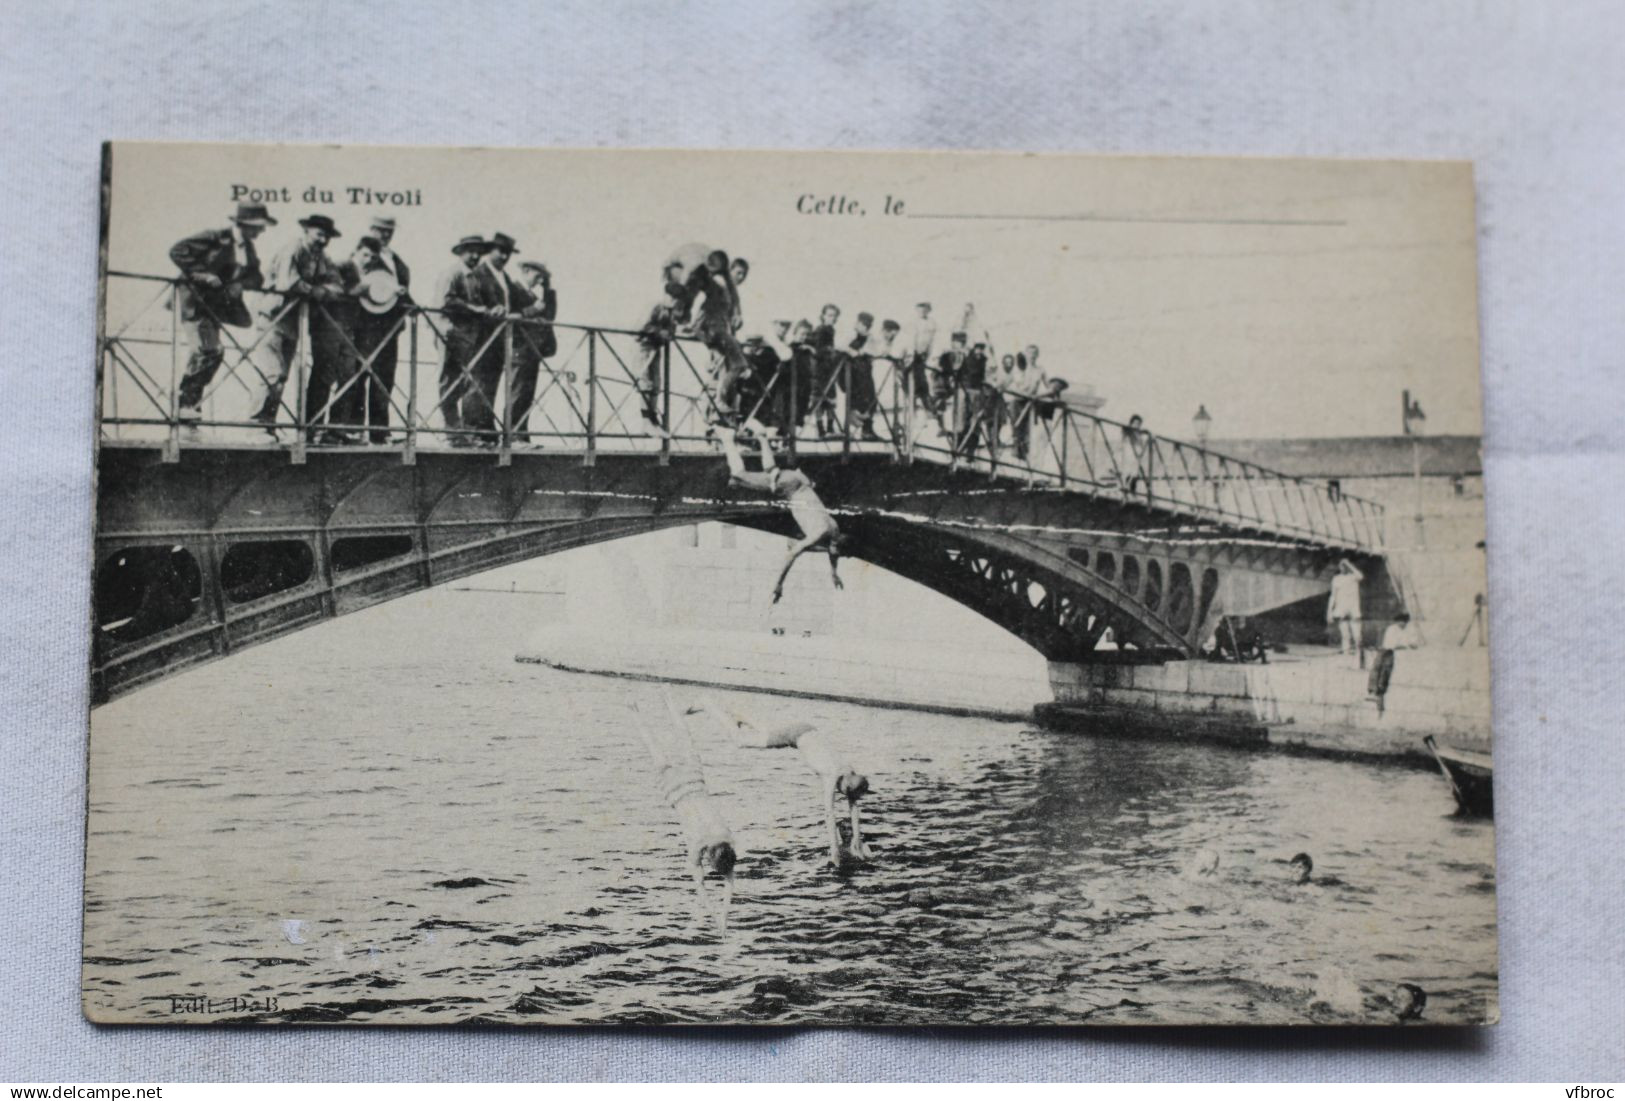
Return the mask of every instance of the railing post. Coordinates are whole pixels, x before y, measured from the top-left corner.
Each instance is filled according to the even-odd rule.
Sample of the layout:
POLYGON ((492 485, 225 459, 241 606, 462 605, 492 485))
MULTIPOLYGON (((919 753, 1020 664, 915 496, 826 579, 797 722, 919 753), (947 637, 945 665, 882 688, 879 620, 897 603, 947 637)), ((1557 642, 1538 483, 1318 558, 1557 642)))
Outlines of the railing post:
POLYGON ((1002 426, 1001 422, 1004 406, 1001 392, 994 386, 991 397, 985 384, 979 399, 985 413, 982 429, 987 447, 990 467, 989 474, 989 482, 996 481, 998 470, 999 439, 1002 426))
POLYGON ((403 441, 402 460, 403 465, 415 465, 417 430, 417 421, 419 316, 414 308, 408 315, 408 386, 405 432, 403 441))
POLYGON ((904 370, 903 389, 904 413, 900 419, 903 433, 902 447, 905 462, 911 464, 914 459, 914 446, 917 433, 916 414, 917 399, 914 390, 913 359, 911 355, 904 370))
POLYGON ((841 368, 842 388, 845 396, 843 416, 843 431, 842 462, 848 462, 850 457, 852 434, 853 395, 852 382, 852 356, 846 355, 842 357, 841 368))
POLYGON ((802 412, 799 401, 800 395, 800 368, 796 355, 796 348, 792 346, 790 359, 787 366, 789 374, 789 397, 788 430, 786 434, 786 446, 790 459, 795 460, 796 446, 802 425, 802 412))
POLYGON ((114 424, 113 435, 121 438, 122 426, 119 422, 119 390, 118 381, 119 365, 111 350, 111 341, 104 338, 101 342, 102 378, 104 387, 111 383, 111 390, 109 394, 114 424))
POLYGON ((170 286, 170 368, 168 414, 168 429, 162 455, 162 461, 172 463, 179 461, 180 441, 180 428, 178 408, 179 364, 179 280, 170 286))
MULTIPOLYGON (((594 466, 596 459, 596 406, 597 402, 596 351, 597 332, 593 329, 587 329, 588 343, 588 402, 585 453, 583 459, 583 466, 594 466)), ((667 388, 669 409, 669 384, 667 388)))
POLYGON ((1059 461, 1061 486, 1065 488, 1068 482, 1069 448, 1069 439, 1072 434, 1071 429, 1071 410, 1064 407, 1060 410, 1062 425, 1062 442, 1059 461))
MULTIPOLYGON (((306 399, 307 377, 310 366, 307 362, 312 353, 309 308, 309 300, 301 300, 296 307, 296 332, 294 385, 296 390, 294 405, 295 419, 291 461, 295 466, 306 463, 307 432, 306 417, 306 399)), ((273 419, 277 411, 273 409, 273 419)))
POLYGON ((503 323, 503 396, 497 466, 502 467, 511 465, 512 455, 512 426, 514 371, 514 320, 509 316, 503 323))
POLYGON ((660 465, 669 465, 671 450, 671 342, 667 341, 661 347, 658 364, 658 372, 661 427, 660 439, 660 465))

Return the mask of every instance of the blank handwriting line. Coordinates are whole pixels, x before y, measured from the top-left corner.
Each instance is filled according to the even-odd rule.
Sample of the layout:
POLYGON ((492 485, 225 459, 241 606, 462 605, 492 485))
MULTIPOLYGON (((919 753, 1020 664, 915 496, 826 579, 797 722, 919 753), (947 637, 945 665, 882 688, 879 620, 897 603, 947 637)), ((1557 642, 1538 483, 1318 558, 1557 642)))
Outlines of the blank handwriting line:
POLYGON ((1343 220, 1282 219, 1254 218, 1147 217, 1083 214, 919 213, 907 213, 906 218, 964 220, 1074 221, 1084 222, 1158 224, 1239 225, 1306 227, 1339 227, 1348 224, 1343 220))

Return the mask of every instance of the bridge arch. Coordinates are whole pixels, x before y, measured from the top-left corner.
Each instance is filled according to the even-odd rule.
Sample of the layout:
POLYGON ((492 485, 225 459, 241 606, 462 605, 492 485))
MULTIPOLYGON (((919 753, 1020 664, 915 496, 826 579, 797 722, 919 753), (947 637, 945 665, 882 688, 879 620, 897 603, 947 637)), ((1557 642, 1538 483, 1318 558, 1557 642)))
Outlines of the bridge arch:
MULTIPOLYGON (((302 465, 268 449, 207 451, 170 464, 137 450, 108 449, 100 461, 93 689, 98 701, 175 671, 328 618, 492 568, 581 546, 713 519, 787 536, 794 530, 787 510, 753 492, 731 490, 722 464, 709 454, 656 465, 645 456, 600 457, 590 466, 577 454, 530 455, 505 467, 477 454, 424 454, 411 466, 389 453, 314 454, 302 465), (135 565, 149 570, 139 585, 135 565)), ((975 611, 1056 661, 1154 660, 1195 654, 1220 610, 1286 605, 1325 592, 1334 560, 1326 548, 1259 540, 1225 541, 1211 527, 1171 526, 1166 517, 1141 508, 1023 486, 999 485, 940 466, 907 467, 886 456, 852 455, 806 464, 851 539, 847 553, 925 586, 975 611)))

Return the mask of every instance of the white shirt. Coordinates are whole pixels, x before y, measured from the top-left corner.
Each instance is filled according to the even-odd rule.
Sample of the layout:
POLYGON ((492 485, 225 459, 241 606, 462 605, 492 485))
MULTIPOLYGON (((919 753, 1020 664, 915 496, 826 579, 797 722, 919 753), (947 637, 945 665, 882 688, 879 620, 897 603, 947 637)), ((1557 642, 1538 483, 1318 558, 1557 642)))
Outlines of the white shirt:
POLYGON ((934 319, 927 317, 916 319, 911 328, 909 345, 914 355, 927 359, 930 357, 937 331, 937 325, 934 319))
POLYGON ((398 268, 395 255, 392 250, 387 247, 380 247, 377 253, 379 259, 385 264, 392 275, 398 275, 398 268))
POLYGON ((793 358, 793 349, 785 338, 780 338, 776 331, 763 336, 764 343, 772 349, 781 361, 787 361, 793 358))
POLYGON ((232 231, 236 266, 239 270, 247 268, 248 263, 248 243, 243 233, 241 225, 233 222, 232 231))
POLYGON ((1020 372, 1023 393, 1033 396, 1043 395, 1049 388, 1049 380, 1043 367, 1033 362, 1020 372))
POLYGON ((895 346, 896 342, 895 335, 889 337, 882 331, 879 335, 871 333, 863 349, 864 353, 872 357, 881 358, 896 358, 899 354, 895 346))

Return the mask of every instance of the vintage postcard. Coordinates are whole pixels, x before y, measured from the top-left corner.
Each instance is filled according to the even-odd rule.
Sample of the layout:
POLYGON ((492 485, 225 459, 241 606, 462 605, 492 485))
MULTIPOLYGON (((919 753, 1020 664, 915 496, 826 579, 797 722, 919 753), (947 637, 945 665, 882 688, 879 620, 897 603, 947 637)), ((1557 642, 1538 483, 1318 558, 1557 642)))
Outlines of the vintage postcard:
POLYGON ((555 151, 111 143, 105 153, 83 1004, 93 1022, 204 1024, 1465 1024, 1499 1018, 1473 183, 1465 163, 930 154, 555 151))

